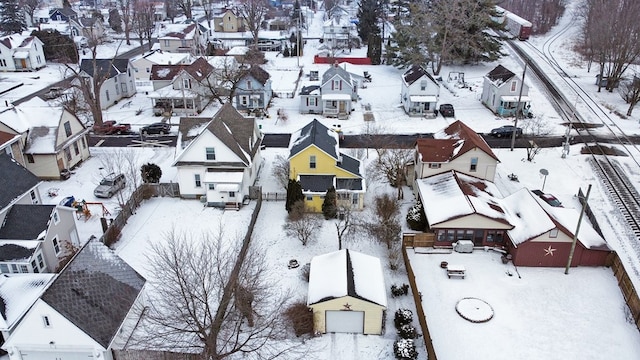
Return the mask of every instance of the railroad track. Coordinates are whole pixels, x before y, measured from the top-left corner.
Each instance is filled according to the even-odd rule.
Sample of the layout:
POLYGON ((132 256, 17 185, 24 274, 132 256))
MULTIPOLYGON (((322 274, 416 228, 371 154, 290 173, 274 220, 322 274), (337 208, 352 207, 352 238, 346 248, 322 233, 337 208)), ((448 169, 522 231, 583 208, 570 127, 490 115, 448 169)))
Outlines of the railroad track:
MULTIPOLYGON (((614 157, 605 155, 611 144, 623 149, 637 167, 634 171, 640 172, 640 163, 635 156, 640 150, 634 142, 615 123, 606 110, 569 76, 553 55, 552 46, 569 28, 574 23, 573 19, 569 26, 559 30, 557 34, 549 38, 543 45, 541 50, 528 43, 507 41, 511 49, 527 63, 546 91, 553 105, 563 119, 576 128, 582 128, 575 134, 590 152, 592 168, 608 194, 608 199, 619 212, 619 216, 626 225, 626 229, 614 229, 619 236, 620 250, 630 257, 640 260, 640 194, 614 157), (609 133, 611 141, 604 145, 601 141, 603 131, 609 133), (576 95, 575 105, 566 97, 576 95), (596 124, 599 128, 597 137, 593 128, 596 124), (563 91, 557 87, 562 85, 563 91), (577 108, 578 100, 581 106, 577 108)), ((631 261, 631 270, 640 277, 640 269, 631 261)))

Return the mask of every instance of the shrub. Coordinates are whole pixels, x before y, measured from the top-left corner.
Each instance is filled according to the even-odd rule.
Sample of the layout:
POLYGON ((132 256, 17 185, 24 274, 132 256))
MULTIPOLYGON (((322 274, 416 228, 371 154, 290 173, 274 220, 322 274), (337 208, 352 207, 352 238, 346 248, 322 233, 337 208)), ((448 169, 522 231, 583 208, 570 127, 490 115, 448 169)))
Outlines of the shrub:
POLYGON ((422 203, 419 201, 411 207, 408 211, 406 218, 407 223, 410 229, 417 231, 423 231, 426 229, 427 225, 426 217, 422 203))
POLYGON ((337 216, 337 199, 335 187, 331 186, 326 192, 324 201, 322 205, 322 212, 326 220, 327 219, 335 219, 337 216))
POLYGON ((162 169, 157 165, 152 163, 148 163, 141 166, 141 176, 144 183, 159 183, 160 179, 162 175, 162 169))
POLYGON ((407 325, 402 325, 398 331, 398 335, 403 339, 413 339, 417 338, 417 332, 415 327, 409 324, 405 324, 407 325))
POLYGON ((293 328, 296 336, 300 336, 306 334, 313 334, 313 312, 309 309, 305 303, 301 302, 296 302, 289 307, 286 311, 285 314, 290 321, 293 328))
POLYGON ((413 340, 409 339, 401 339, 394 342, 394 354, 397 360, 413 360, 417 359, 418 354, 413 340))
POLYGON ((409 285, 408 284, 404 284, 400 286, 398 286, 394 284, 394 285, 391 286, 391 292, 393 297, 396 297, 406 295, 408 294, 409 285))
POLYGON ((412 324, 411 323, 413 319, 413 314, 411 310, 402 308, 396 311, 394 321, 395 326, 398 330, 404 325, 412 324))

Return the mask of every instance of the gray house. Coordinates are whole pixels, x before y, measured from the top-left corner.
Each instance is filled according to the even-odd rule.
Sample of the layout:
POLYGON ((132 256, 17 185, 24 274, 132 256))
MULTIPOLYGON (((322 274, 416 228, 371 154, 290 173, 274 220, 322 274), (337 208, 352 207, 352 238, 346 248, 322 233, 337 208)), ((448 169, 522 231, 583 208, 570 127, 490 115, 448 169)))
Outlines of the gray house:
POLYGON ((65 241, 78 247, 80 243, 75 223, 75 208, 51 205, 28 205, 16 204, 8 211, 0 229, 0 273, 35 273, 54 272, 59 264, 59 257, 66 255, 65 241))
POLYGON ((270 77, 269 73, 260 67, 261 66, 254 65, 246 72, 239 82, 235 94, 235 107, 240 111, 257 111, 266 110, 272 98, 272 90, 270 77))
POLYGON ((411 116, 435 116, 436 105, 439 99, 440 85, 422 66, 414 65, 402 75, 401 101, 405 112, 411 116))
POLYGON ((307 86, 303 86, 299 94, 301 100, 300 109, 300 113, 305 114, 322 114, 322 102, 320 90, 321 89, 319 85, 311 85, 307 86))
POLYGON ((481 102, 488 108, 496 114, 500 116, 514 116, 517 110, 523 111, 526 116, 530 107, 530 98, 528 94, 529 87, 521 82, 523 79, 501 65, 498 65, 484 77, 483 89, 481 97, 481 102))
POLYGON ((344 119, 348 118, 352 110, 352 101, 357 101, 358 97, 357 90, 358 89, 357 82, 353 81, 350 73, 336 63, 329 68, 322 76, 320 89, 323 115, 327 117, 336 117, 344 119))
POLYGON ((133 67, 128 59, 96 59, 94 68, 93 59, 82 59, 80 66, 80 76, 84 78, 91 78, 98 76, 105 79, 100 89, 101 108, 106 109, 122 99, 133 96, 136 92, 135 81, 133 67))

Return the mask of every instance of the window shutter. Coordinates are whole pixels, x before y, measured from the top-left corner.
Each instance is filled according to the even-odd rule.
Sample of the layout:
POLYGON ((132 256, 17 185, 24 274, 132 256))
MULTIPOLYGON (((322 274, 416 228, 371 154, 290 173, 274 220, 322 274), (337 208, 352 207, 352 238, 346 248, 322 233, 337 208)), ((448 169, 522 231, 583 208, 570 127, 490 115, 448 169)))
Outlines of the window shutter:
POLYGON ((339 86, 339 90, 342 90, 342 80, 340 80, 339 86))
POLYGON ((309 99, 307 96, 306 101, 306 105, 309 106, 309 99))
POLYGON ((331 89, 334 90, 334 81, 331 82, 332 86, 331 89))

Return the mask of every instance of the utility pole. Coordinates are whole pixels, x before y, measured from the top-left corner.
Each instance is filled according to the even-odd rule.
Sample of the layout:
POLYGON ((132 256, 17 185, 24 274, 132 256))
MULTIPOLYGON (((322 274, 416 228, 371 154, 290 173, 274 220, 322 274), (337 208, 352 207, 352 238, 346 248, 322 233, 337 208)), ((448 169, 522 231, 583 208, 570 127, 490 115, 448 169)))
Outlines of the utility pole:
POLYGON ((522 79, 519 92, 517 105, 516 110, 514 128, 512 133, 512 137, 511 142, 510 151, 513 151, 514 149, 515 142, 517 131, 518 118, 521 111, 520 107, 522 95, 524 84, 525 76, 528 64, 528 61, 526 61, 522 76, 522 79))
POLYGON ((571 247, 569 255, 567 264, 565 270, 565 274, 569 274, 569 269, 571 264, 575 249, 577 241, 578 234, 581 224, 582 219, 585 212, 592 185, 589 184, 587 192, 583 200, 582 209, 578 221, 575 233, 574 233, 571 247))

